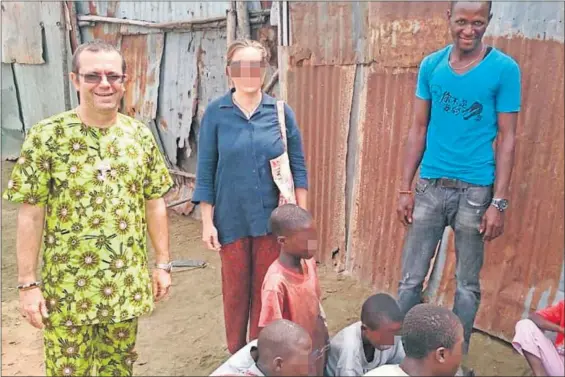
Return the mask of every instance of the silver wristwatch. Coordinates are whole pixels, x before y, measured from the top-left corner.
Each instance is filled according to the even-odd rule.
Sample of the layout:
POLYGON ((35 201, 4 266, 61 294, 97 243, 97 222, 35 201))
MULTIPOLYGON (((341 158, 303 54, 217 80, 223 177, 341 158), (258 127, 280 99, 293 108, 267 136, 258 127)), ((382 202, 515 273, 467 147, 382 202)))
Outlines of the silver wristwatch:
POLYGON ((493 198, 491 204, 493 206, 501 212, 504 212, 508 207, 508 200, 499 198, 493 198))
POLYGON ((172 262, 168 262, 170 263, 157 263, 155 264, 155 268, 161 269, 167 271, 165 272, 171 273, 172 271, 173 265, 172 267, 172 262))

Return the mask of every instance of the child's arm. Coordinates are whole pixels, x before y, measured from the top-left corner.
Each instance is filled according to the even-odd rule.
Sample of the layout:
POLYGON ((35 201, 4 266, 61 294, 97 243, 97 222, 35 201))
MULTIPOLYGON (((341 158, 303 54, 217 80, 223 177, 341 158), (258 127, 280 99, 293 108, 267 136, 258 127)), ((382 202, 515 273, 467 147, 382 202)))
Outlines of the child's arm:
POLYGON ((543 331, 550 331, 559 333, 563 334, 565 330, 561 326, 561 320, 564 314, 564 302, 562 301, 556 305, 552 306, 546 308, 530 314, 529 319, 533 321, 536 325, 539 328, 543 331))

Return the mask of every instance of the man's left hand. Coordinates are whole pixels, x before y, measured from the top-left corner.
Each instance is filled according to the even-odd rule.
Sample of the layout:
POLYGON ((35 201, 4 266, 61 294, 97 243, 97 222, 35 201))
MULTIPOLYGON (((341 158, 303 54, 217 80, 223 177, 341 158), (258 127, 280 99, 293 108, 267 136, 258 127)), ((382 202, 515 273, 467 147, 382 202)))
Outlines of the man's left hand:
POLYGON ((153 294, 155 302, 161 301, 163 299, 168 296, 171 285, 171 274, 163 269, 155 268, 152 275, 153 281, 153 294))
POLYGON ((483 241, 489 241, 493 240, 498 237, 503 233, 504 227, 504 213, 499 211, 498 209, 490 205, 483 217, 482 220, 479 231, 483 236, 483 241))

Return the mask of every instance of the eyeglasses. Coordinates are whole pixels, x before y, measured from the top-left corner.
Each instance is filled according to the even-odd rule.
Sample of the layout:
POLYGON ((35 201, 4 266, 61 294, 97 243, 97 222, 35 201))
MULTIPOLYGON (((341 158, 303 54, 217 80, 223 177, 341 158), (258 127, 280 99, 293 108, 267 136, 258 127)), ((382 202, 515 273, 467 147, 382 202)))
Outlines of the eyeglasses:
POLYGON ((125 80, 125 75, 113 74, 115 73, 108 74, 89 73, 85 74, 79 74, 79 76, 83 77, 85 82, 87 83, 96 84, 100 84, 102 80, 103 77, 105 76, 108 83, 111 84, 117 83, 121 83, 125 80))

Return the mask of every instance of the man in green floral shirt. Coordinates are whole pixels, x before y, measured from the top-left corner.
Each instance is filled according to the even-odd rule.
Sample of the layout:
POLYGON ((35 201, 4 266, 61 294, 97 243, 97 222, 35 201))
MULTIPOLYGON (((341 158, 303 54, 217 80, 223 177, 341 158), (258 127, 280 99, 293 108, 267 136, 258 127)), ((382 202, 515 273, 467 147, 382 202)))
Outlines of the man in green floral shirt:
POLYGON ((75 53, 71 78, 80 95, 81 103, 76 109, 43 120, 30 129, 3 198, 22 204, 18 214, 17 247, 18 275, 22 315, 35 327, 44 329, 46 365, 46 375, 131 375, 136 355, 134 350, 138 316, 152 312, 154 300, 158 301, 167 295, 171 282, 167 215, 163 195, 172 187, 172 180, 150 130, 142 123, 117 112, 125 89, 125 62, 119 51, 106 43, 95 41, 80 46, 75 53), (146 231, 150 234, 156 254, 156 265, 151 278, 148 265, 146 231), (38 256, 43 239, 43 262, 41 270, 41 283, 36 276, 38 256))

